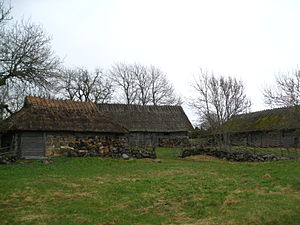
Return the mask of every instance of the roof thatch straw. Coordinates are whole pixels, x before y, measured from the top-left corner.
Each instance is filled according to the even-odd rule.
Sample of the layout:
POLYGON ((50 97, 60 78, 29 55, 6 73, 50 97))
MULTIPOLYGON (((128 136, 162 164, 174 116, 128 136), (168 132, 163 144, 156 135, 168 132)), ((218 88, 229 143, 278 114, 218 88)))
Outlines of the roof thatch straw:
POLYGON ((189 131, 194 130, 192 126, 181 106, 148 106, 136 105, 114 104, 98 104, 98 108, 101 112, 117 121, 124 126, 131 132, 174 132, 189 131))
POLYGON ((11 130, 45 131, 65 131, 88 132, 120 133, 126 133, 127 130, 110 118, 102 114, 98 109, 94 103, 88 102, 81 102, 66 100, 57 100, 35 97, 26 97, 24 107, 5 121, 6 129, 11 130))

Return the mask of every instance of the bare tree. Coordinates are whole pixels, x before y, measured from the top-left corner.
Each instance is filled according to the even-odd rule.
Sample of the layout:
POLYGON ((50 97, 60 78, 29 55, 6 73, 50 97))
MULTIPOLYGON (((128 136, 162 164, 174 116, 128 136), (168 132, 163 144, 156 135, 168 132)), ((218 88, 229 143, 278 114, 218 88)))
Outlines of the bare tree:
POLYGON ((111 101, 113 92, 113 85, 100 69, 96 69, 94 73, 92 73, 87 70, 83 68, 77 68, 75 69, 64 69, 61 77, 58 81, 58 85, 57 89, 61 95, 62 94, 64 98, 72 100, 85 101, 91 101, 97 103, 106 103, 111 101))
POLYGON ((131 72, 135 78, 136 87, 137 99, 137 103, 143 105, 148 105, 151 100, 150 92, 151 90, 151 80, 148 73, 148 69, 146 66, 139 64, 134 64, 129 66, 131 72))
POLYGON ((8 102, 9 91, 7 86, 2 86, 4 87, 0 87, 0 122, 6 117, 8 106, 6 103, 8 102))
POLYGON ((151 98, 151 103, 154 105, 180 105, 183 103, 182 102, 181 98, 176 96, 175 91, 173 86, 167 79, 166 75, 159 69, 153 66, 152 65, 149 69, 149 74, 151 89, 150 88, 151 98))
POLYGON ((209 74, 206 70, 201 69, 198 77, 194 81, 192 85, 193 89, 196 91, 195 95, 197 96, 191 104, 197 111, 202 122, 208 123, 211 129, 215 129, 226 122, 233 116, 242 113, 246 112, 250 109, 251 104, 250 100, 246 97, 243 83, 231 77, 222 77, 224 76, 216 77, 213 73, 209 74))
POLYGON ((50 38, 40 26, 26 22, 22 22, 20 23, 16 23, 11 27, 4 30, 0 35, 0 87, 6 84, 7 80, 17 79, 21 81, 27 81, 33 83, 37 83, 41 85, 49 85, 48 79, 57 75, 60 62, 58 58, 54 56, 52 50, 51 52, 50 38))
POLYGON ((11 18, 10 14, 12 7, 10 5, 6 6, 5 7, 5 2, 6 1, 2 0, 0 2, 0 26, 4 24, 6 24, 4 23, 12 19, 12 16, 11 18))
POLYGON ((131 65, 128 65, 124 63, 117 63, 112 66, 112 67, 110 71, 110 75, 113 82, 115 83, 119 90, 121 94, 121 98, 124 99, 126 104, 132 104, 136 103, 138 94, 137 92, 136 83, 136 79, 132 71, 131 65))
POLYGON ((161 70, 154 66, 150 66, 148 67, 141 64, 128 64, 120 63, 114 65, 111 70, 110 74, 114 82, 121 92, 126 104, 157 105, 173 105, 182 103, 181 99, 177 97, 174 89, 172 85, 167 79, 165 74, 161 70))
POLYGON ((276 86, 274 87, 269 87, 265 88, 263 92, 264 98, 266 104, 272 107, 280 107, 291 106, 300 105, 300 70, 296 70, 291 74, 293 75, 287 74, 281 74, 276 77, 276 86))
POLYGON ((48 87, 40 86, 38 85, 33 83, 27 82, 22 82, 18 80, 14 80, 16 81, 8 81, 5 86, 0 86, 0 105, 3 105, 7 107, 6 109, 0 107, 0 120, 5 118, 9 116, 9 114, 10 114, 17 111, 23 106, 24 102, 24 98, 27 96, 50 97, 54 97, 52 86, 46 86, 48 87))
MULTIPOLYGON (((49 79, 55 75, 60 62, 58 58, 54 56, 51 51, 50 44, 51 39, 47 35, 40 26, 32 24, 29 22, 16 23, 12 25, 7 22, 13 18, 10 15, 12 7, 4 1, 0 0, 0 87, 2 95, 0 104, 1 114, 2 116, 4 109, 10 112, 19 107, 14 107, 11 109, 8 107, 13 105, 11 96, 22 86, 26 87, 27 92, 30 86, 30 90, 34 85, 47 87, 50 84, 49 79)), ((21 95, 19 99, 23 99, 21 95)))

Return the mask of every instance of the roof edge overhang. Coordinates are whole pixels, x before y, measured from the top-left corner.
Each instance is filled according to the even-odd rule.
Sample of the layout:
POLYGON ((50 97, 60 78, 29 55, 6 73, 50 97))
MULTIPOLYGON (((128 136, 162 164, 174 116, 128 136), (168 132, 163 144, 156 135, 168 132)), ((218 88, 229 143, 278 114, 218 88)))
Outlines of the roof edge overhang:
POLYGON ((92 130, 94 131, 78 130, 58 130, 52 129, 54 130, 46 129, 10 129, 5 131, 6 132, 73 132, 90 133, 103 133, 120 134, 125 134, 129 133, 128 131, 124 132, 116 131, 98 131, 92 130))
POLYGON ((182 132, 191 132, 188 130, 159 130, 161 131, 153 130, 130 130, 129 128, 129 133, 132 132, 144 132, 159 133, 167 133, 182 132))

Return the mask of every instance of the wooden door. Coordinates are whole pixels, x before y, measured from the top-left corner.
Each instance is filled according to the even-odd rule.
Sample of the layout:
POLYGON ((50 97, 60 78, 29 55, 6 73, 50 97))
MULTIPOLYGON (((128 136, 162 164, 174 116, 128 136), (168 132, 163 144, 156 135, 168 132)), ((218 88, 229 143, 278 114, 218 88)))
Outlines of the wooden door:
POLYGON ((43 132, 25 132, 21 134, 20 148, 22 155, 22 157, 27 157, 32 158, 36 157, 36 158, 45 156, 45 137, 43 132))

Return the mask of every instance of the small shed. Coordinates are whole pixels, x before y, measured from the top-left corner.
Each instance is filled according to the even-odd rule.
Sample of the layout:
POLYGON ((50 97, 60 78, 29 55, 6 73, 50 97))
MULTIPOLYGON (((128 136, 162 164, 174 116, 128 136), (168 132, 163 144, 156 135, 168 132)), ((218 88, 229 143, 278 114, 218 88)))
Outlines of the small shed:
POLYGON ((18 155, 25 158, 35 158, 55 155, 60 153, 62 149, 67 147, 80 139, 80 141, 84 141, 90 139, 100 140, 102 138, 113 140, 124 138, 126 133, 128 133, 127 129, 110 118, 102 114, 98 109, 96 105, 90 102, 81 102, 66 100, 57 100, 35 97, 26 97, 23 108, 4 121, 5 133, 2 134, 2 146, 10 146, 11 150, 18 155))
POLYGON ((234 117, 225 124, 224 127, 230 134, 230 138, 231 144, 236 145, 246 145, 260 147, 300 147, 300 106, 296 106, 292 107, 288 107, 271 109, 255 112, 239 115, 234 117))
POLYGON ((97 104, 98 108, 100 112, 113 119, 123 126, 127 128, 129 132, 128 137, 129 144, 133 146, 146 146, 150 145, 159 146, 170 147, 188 144, 188 140, 189 132, 193 130, 193 127, 181 106, 164 106, 142 105, 111 104, 110 104, 97 104))

